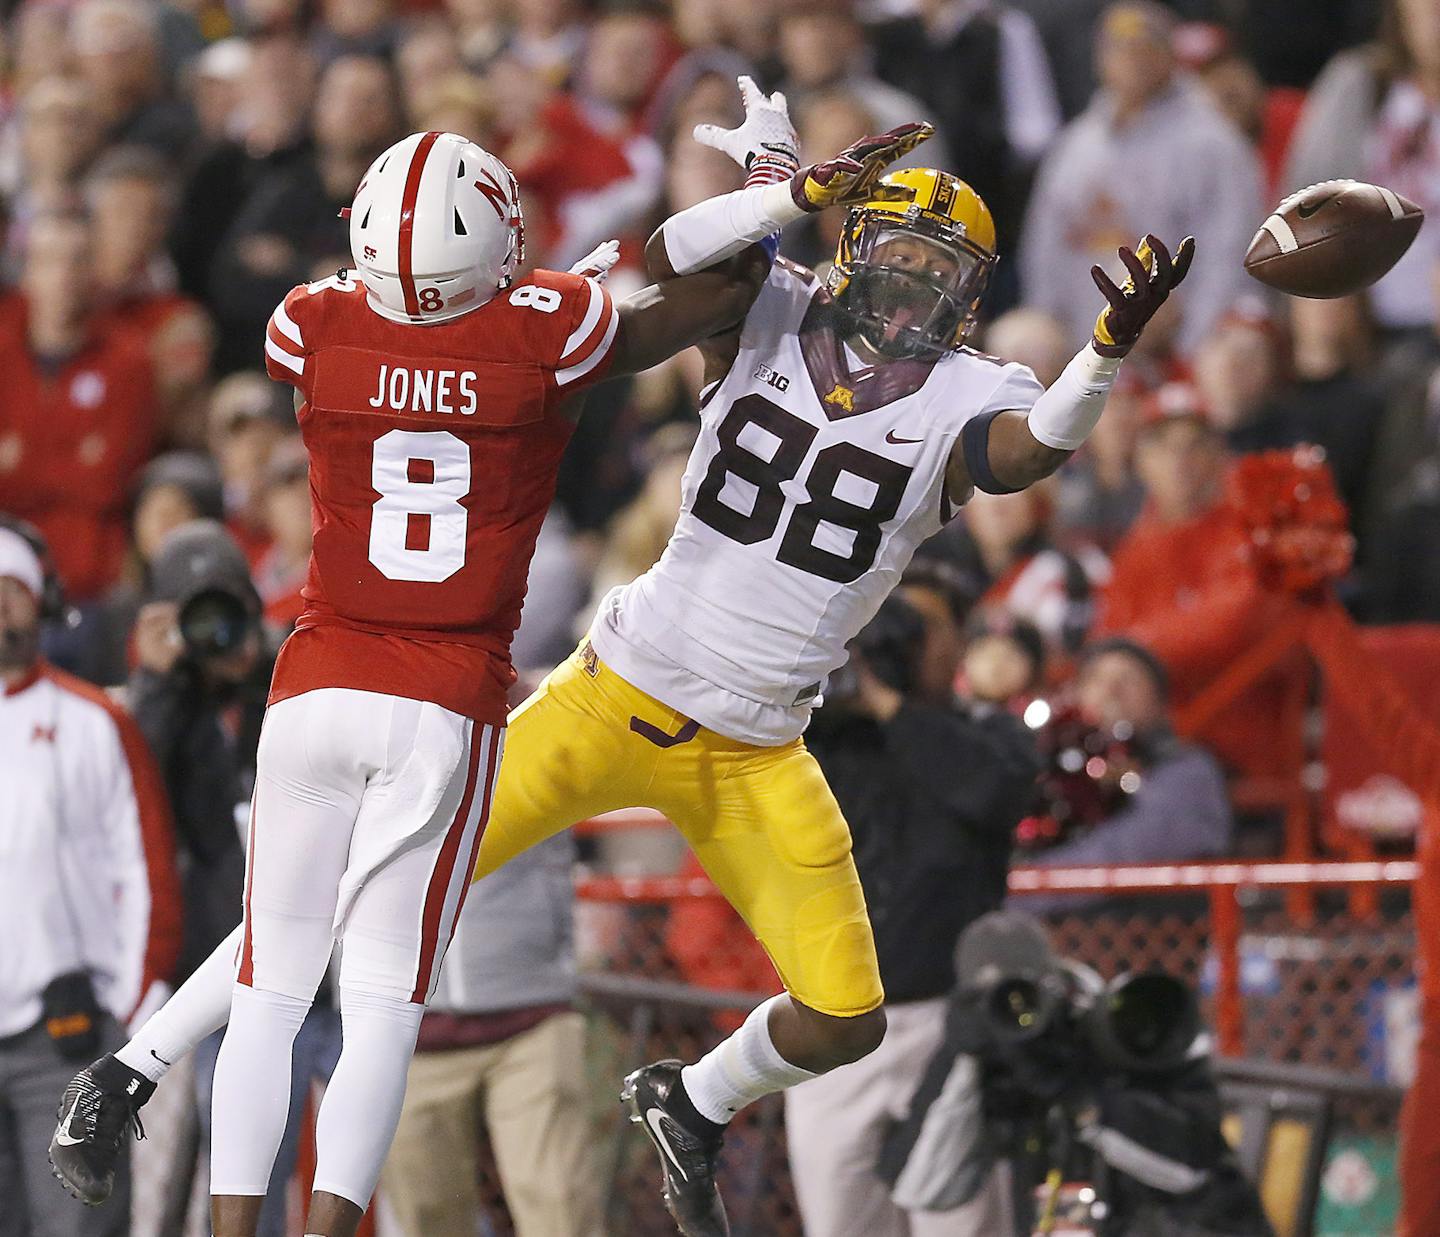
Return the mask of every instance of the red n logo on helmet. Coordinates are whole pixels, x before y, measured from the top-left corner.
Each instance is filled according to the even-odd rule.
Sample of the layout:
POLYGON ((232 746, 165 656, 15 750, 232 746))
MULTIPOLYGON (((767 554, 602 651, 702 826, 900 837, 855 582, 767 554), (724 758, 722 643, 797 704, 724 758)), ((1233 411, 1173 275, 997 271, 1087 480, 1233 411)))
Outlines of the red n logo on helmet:
POLYGON ((504 190, 488 173, 482 170, 480 176, 484 179, 475 181, 475 187, 497 211, 497 215, 502 221, 506 221, 509 205, 504 190))

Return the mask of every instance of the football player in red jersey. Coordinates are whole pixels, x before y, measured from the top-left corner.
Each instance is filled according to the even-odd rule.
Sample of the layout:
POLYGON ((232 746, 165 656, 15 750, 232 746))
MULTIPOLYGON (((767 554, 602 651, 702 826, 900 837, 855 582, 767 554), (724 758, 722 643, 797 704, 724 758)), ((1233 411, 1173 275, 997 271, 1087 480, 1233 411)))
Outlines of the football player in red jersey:
MULTIPOLYGON (((732 264, 660 281, 617 305, 596 278, 542 271, 517 280, 524 230, 514 177, 500 160, 454 134, 413 134, 378 157, 357 190, 349 221, 355 270, 292 291, 270 319, 265 348, 270 376, 296 387, 299 424, 310 455, 315 538, 303 614, 277 663, 262 740, 251 820, 243 928, 227 1035, 215 1070, 212 1162, 213 1231, 220 1237, 252 1237, 289 1106, 290 1048, 338 940, 344 1049, 317 1120, 318 1162, 306 1233, 345 1237, 355 1232, 396 1125, 415 1036, 473 870, 499 764, 511 671, 508 654, 534 546, 582 391, 600 378, 641 370, 742 320, 765 275, 764 254, 737 241, 732 264)), ((67 1090, 51 1156, 63 1180, 88 1201, 101 1201, 127 1124, 161 1072, 142 1071, 122 1053, 81 1072, 67 1090)), ((809 209, 839 203, 929 132, 911 125, 796 175, 797 195, 825 187, 809 209)))

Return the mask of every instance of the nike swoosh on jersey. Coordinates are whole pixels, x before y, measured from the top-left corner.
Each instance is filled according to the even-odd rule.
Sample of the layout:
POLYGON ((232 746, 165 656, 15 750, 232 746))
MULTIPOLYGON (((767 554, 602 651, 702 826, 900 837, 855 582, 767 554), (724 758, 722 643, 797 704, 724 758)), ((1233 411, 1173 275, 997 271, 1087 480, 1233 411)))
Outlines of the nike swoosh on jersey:
POLYGON ((670 1144, 661 1123, 667 1119, 664 1113, 658 1108, 651 1108, 646 1114, 646 1120, 665 1154, 671 1161, 684 1179, 688 1181, 688 1176, 670 1144))
POLYGON ((78 1145, 84 1142, 84 1137, 75 1138, 69 1135, 68 1128, 78 1106, 79 1099, 78 1095, 71 1105, 69 1110, 60 1122, 55 1135, 55 1140, 59 1145, 66 1146, 78 1145))
POLYGON ((921 443, 925 439, 914 439, 897 437, 893 430, 887 432, 885 441, 893 445, 911 445, 921 443))

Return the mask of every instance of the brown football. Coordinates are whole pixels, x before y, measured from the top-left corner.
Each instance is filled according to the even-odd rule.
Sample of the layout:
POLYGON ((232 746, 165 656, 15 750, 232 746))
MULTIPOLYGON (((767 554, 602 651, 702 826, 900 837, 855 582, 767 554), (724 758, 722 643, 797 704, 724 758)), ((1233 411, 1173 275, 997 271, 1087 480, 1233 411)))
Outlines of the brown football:
POLYGON ((1243 263, 1248 273, 1268 286, 1295 296, 1324 299, 1350 295, 1371 285, 1390 270, 1412 243, 1424 219, 1424 212, 1412 202, 1386 188, 1352 180, 1334 180, 1312 185, 1285 198, 1263 224, 1251 243, 1243 263))

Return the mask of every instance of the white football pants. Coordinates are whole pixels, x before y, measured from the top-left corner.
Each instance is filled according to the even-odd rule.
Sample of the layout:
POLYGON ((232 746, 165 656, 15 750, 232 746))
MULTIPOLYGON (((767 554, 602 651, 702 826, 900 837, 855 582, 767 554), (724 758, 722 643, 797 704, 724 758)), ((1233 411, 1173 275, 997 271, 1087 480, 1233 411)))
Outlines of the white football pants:
POLYGON ((431 703, 348 689, 323 689, 279 702, 267 712, 260 740, 256 789, 251 813, 242 940, 229 1028, 217 1062, 213 1099, 212 1195, 264 1194, 288 1109, 291 1045, 339 939, 341 952, 339 979, 344 1048, 318 1120, 316 1186, 364 1206, 372 1192, 398 1117, 415 1037, 468 888, 501 757, 503 729, 476 723, 431 703))

